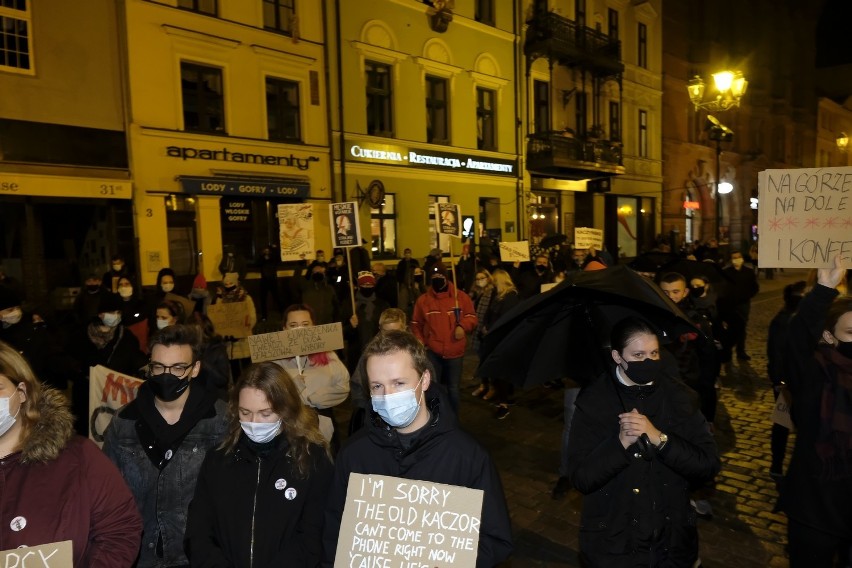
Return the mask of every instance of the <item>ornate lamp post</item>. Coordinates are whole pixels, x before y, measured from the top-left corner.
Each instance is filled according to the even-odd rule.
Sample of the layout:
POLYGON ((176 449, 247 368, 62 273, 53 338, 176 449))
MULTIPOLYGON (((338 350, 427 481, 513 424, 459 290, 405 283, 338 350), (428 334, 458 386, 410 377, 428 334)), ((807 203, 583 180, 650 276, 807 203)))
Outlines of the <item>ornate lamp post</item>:
MULTIPOLYGON (((706 84, 700 76, 696 75, 687 83, 687 90, 691 101, 697 111, 704 110, 711 112, 723 112, 740 105, 741 98, 745 94, 748 83, 740 71, 719 71, 712 75, 714 86, 714 90, 709 99, 705 101, 706 84)), ((716 141, 716 165, 715 198, 716 220, 715 235, 718 243, 721 239, 721 194, 730 193, 734 187, 728 183, 720 184, 720 168, 721 142, 730 142, 733 137, 733 132, 709 114, 705 128, 709 134, 710 140, 716 141)))

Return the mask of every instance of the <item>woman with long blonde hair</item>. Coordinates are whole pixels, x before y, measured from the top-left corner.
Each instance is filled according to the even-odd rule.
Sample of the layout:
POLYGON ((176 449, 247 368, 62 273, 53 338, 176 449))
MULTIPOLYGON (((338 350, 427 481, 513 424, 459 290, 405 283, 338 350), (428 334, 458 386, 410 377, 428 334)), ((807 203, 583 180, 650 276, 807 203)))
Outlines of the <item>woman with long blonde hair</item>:
POLYGON ((288 373, 274 362, 251 365, 242 374, 229 396, 229 434, 220 448, 206 456, 199 475, 195 496, 189 510, 186 535, 192 565, 265 566, 313 566, 319 563, 325 497, 333 472, 328 444, 319 430, 318 416, 315 410, 303 404, 296 385, 288 373))

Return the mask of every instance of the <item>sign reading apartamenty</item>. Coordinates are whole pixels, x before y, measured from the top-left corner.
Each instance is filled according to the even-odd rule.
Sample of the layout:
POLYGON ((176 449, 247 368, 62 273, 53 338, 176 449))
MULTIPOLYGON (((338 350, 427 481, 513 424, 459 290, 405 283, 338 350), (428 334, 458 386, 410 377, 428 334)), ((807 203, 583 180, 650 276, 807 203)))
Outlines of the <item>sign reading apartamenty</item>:
POLYGON ((380 567, 416 567, 439 568, 455 566, 471 567, 476 565, 484 491, 464 487, 378 475, 350 473, 346 501, 339 534, 334 568, 370 566, 380 567))
POLYGON ((322 352, 334 351, 343 348, 342 325, 339 321, 335 323, 290 329, 281 331, 255 335, 248 337, 249 346, 253 363, 280 359, 322 352))
POLYGON ((839 255, 844 266, 852 268, 852 167, 765 170, 758 174, 759 207, 758 212, 759 246, 758 254, 760 266, 767 268, 792 268, 796 267, 815 268, 831 266, 835 256, 839 255))
POLYGON ((470 173, 517 177, 516 162, 512 160, 438 151, 392 144, 381 144, 366 140, 360 141, 349 140, 346 144, 346 159, 350 161, 376 163, 397 166, 456 171, 470 173))

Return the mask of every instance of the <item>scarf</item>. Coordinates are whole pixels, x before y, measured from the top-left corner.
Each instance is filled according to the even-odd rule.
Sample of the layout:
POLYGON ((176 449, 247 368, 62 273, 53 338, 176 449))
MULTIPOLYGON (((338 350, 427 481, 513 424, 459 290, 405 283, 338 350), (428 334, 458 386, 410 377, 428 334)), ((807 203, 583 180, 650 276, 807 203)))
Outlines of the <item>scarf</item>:
POLYGON ((223 303, 229 303, 245 301, 244 300, 246 296, 246 291, 241 285, 237 285, 230 291, 224 287, 220 287, 220 298, 223 303))
POLYGON ((371 321, 374 319, 375 308, 376 304, 376 297, 375 291, 372 296, 366 297, 359 293, 356 296, 356 308, 363 308, 366 320, 371 321))
MULTIPOLYGON (((98 350, 103 349, 114 337, 117 330, 118 330, 124 327, 120 325, 113 327, 104 326, 99 322, 91 322, 87 329, 88 338, 98 350)), ((121 338, 121 334, 119 334, 119 341, 121 338)))
POLYGON ((815 449, 823 464, 823 479, 834 480, 852 477, 852 360, 843 356, 832 347, 823 345, 819 347, 815 355, 816 361, 823 370, 825 379, 821 396, 819 426, 815 449))

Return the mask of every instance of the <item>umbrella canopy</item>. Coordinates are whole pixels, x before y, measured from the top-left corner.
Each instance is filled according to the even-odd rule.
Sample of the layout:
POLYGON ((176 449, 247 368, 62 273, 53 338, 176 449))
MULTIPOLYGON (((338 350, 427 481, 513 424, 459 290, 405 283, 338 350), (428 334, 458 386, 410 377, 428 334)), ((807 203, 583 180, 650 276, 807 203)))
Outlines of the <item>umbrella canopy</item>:
POLYGON ((684 313, 652 282, 624 265, 596 271, 574 271, 556 287, 521 303, 502 317, 483 339, 479 376, 508 379, 520 387, 530 387, 557 378, 570 377, 576 380, 597 375, 610 364, 609 334, 613 325, 627 316, 642 316, 658 330, 662 343, 685 332, 698 332, 684 313))
POLYGON ((545 237, 539 242, 539 247, 544 249, 563 244, 568 240, 567 236, 558 232, 557 234, 545 237))
POLYGON ((629 267, 639 272, 652 273, 656 273, 664 266, 678 259, 676 254, 668 252, 651 251, 639 255, 634 260, 629 263, 629 267))

